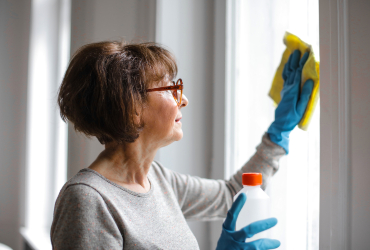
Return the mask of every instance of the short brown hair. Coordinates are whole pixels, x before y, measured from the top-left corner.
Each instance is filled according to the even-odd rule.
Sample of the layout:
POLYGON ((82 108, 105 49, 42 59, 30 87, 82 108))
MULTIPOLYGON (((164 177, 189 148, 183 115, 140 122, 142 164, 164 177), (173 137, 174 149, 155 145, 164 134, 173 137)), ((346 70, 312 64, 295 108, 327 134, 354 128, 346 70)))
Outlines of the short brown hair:
POLYGON ((106 41, 84 45, 73 55, 59 90, 58 101, 61 116, 64 121, 68 120, 74 124, 75 130, 83 133, 88 136, 95 136, 103 144, 113 141, 120 143, 133 142, 137 139, 144 124, 135 122, 136 110, 141 110, 147 99, 147 89, 167 76, 172 80, 178 72, 176 62, 172 54, 166 49, 155 43, 145 43, 129 44, 124 42, 106 41))

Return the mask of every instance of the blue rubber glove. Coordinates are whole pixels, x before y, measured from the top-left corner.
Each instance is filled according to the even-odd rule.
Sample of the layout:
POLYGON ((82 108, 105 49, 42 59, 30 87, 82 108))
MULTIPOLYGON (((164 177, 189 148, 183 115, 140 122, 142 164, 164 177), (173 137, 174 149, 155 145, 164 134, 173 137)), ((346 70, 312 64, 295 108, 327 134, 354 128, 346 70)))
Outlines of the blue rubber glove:
POLYGON ((296 49, 290 57, 288 61, 285 65, 283 72, 284 85, 281 94, 281 100, 275 111, 275 120, 268 129, 270 140, 284 148, 287 154, 289 153, 289 134, 301 120, 306 109, 306 107, 312 92, 314 84, 312 80, 307 80, 301 91, 301 76, 303 67, 307 60, 309 55, 307 51, 300 60, 300 51, 296 49))
POLYGON ((222 232, 218 242, 216 250, 261 250, 274 249, 280 246, 280 242, 278 240, 268 239, 261 239, 251 242, 246 243, 245 240, 252 237, 256 234, 268 229, 276 225, 277 223, 277 218, 272 218, 255 222, 239 230, 240 231, 235 231, 235 227, 237 218, 247 198, 245 194, 243 193, 238 196, 238 197, 228 212, 226 219, 223 224, 222 232))

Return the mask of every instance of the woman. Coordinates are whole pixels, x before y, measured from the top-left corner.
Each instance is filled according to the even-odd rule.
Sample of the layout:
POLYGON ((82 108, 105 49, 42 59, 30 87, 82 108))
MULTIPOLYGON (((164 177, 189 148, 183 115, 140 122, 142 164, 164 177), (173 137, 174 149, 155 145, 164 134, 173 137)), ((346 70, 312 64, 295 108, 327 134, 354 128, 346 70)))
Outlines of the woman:
MULTIPOLYGON (((278 247, 278 241, 266 239, 253 243, 244 243, 247 237, 275 225, 276 218, 252 224, 239 232, 234 232, 236 217, 247 197, 241 196, 232 206, 232 197, 242 188, 241 177, 243 172, 263 172, 265 186, 270 177, 278 170, 278 159, 287 153, 285 140, 288 132, 275 121, 263 138, 254 156, 229 181, 204 179, 173 172, 153 160, 158 149, 181 139, 183 135, 181 127, 182 109, 188 105, 188 100, 183 93, 183 84, 181 80, 172 81, 177 73, 177 66, 173 56, 165 49, 153 43, 127 44, 116 42, 101 42, 84 46, 75 53, 68 68, 59 92, 58 102, 62 118, 73 123, 76 130, 88 136, 96 136, 101 143, 105 145, 105 149, 89 167, 82 170, 64 185, 56 201, 50 239, 55 249, 199 249, 196 239, 190 230, 185 219, 207 220, 222 219, 227 215, 217 249, 247 249, 253 245, 254 249, 270 249, 278 247)), ((300 74, 299 54, 296 54, 287 70, 287 83, 290 75, 300 74)), ((283 101, 281 103, 292 106, 289 110, 295 110, 295 105, 283 101)), ((286 85, 299 87, 299 83, 288 83, 286 85)), ((298 124, 299 117, 291 123, 298 124)))

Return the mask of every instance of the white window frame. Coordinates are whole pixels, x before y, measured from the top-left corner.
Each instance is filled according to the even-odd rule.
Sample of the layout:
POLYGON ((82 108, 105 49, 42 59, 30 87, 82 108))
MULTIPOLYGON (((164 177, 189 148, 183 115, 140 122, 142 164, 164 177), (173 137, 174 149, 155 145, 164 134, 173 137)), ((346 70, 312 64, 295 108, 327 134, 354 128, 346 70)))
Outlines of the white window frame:
POLYGON ((57 103, 57 92, 68 63, 70 52, 70 30, 71 0, 37 1, 33 0, 31 4, 31 19, 28 91, 27 108, 27 145, 25 197, 25 217, 24 226, 20 228, 20 232, 26 242, 35 250, 46 250, 52 248, 50 240, 50 228, 55 200, 62 186, 66 182, 67 176, 67 124, 61 120, 57 103))
MULTIPOLYGON (((349 97, 348 36, 348 4, 346 0, 319 1, 320 45, 320 72, 321 76, 320 97, 321 112, 320 117, 320 234, 320 249, 332 249, 345 250, 350 249, 349 204, 349 195, 350 185, 349 181, 350 159, 349 145, 350 141, 349 113, 350 107, 349 97)), ((230 175, 229 170, 232 147, 234 143, 228 131, 230 127, 230 118, 233 114, 231 99, 231 72, 228 66, 230 61, 230 49, 228 45, 231 41, 230 34, 232 34, 230 13, 231 13, 231 0, 215 2, 214 23, 215 21, 214 50, 214 99, 212 172, 211 177, 223 179, 230 175)), ((210 222, 218 224, 210 226, 211 249, 215 249, 220 233, 219 228, 222 222, 210 222)))
POLYGON ((321 82, 320 90, 321 94, 321 108, 320 125, 321 135, 320 146, 321 150, 320 161, 320 249, 333 249, 344 250, 350 249, 350 244, 351 230, 349 225, 350 187, 349 175, 350 169, 350 101, 349 97, 350 93, 349 66, 348 15, 348 4, 347 0, 319 1, 320 34, 321 82))

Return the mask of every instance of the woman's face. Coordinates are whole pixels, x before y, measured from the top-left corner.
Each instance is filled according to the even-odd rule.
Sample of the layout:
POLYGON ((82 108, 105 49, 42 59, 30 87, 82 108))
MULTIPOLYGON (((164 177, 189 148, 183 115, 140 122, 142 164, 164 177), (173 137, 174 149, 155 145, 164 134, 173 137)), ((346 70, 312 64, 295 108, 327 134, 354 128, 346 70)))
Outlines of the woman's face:
MULTIPOLYGON (((181 109, 189 104, 185 94, 182 95, 182 102, 180 106, 178 106, 171 92, 172 91, 156 91, 148 93, 148 99, 143 110, 142 119, 144 123, 144 127, 139 136, 145 137, 145 140, 149 140, 153 143, 158 144, 159 147, 163 147, 181 139, 183 135, 181 119, 182 117, 181 109)), ((168 79, 164 79, 158 87, 167 86, 171 86, 172 82, 168 79)))

